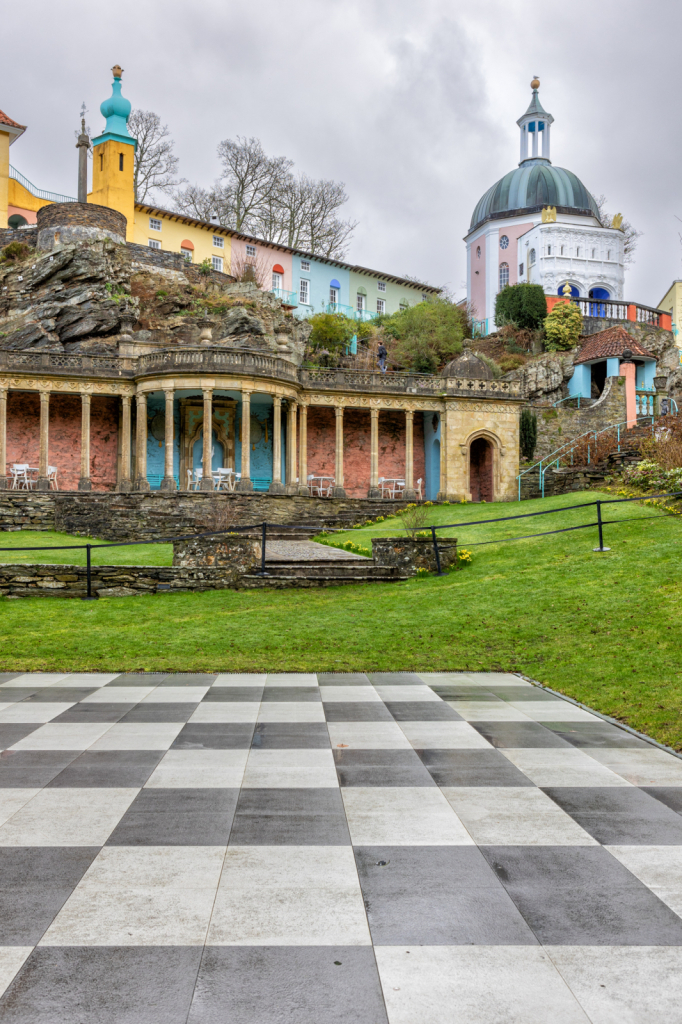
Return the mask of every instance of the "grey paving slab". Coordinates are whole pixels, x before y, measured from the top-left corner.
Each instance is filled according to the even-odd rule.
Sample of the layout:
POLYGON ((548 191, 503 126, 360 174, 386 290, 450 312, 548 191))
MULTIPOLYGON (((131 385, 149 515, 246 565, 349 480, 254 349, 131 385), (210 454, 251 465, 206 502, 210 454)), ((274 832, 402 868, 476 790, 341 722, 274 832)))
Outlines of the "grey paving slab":
POLYGON ((507 673, 240 673, 6 674, 0 677, 0 742, 0 957, 1 1024, 257 1024, 491 1024, 615 1024, 675 1020, 682 993, 682 776, 681 760, 507 673))

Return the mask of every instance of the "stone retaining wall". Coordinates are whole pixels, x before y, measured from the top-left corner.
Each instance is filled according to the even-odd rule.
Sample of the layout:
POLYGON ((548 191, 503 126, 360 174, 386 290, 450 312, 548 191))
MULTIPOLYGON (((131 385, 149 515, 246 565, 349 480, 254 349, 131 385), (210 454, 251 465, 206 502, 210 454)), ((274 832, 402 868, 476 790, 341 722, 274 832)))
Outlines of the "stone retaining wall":
MULTIPOLYGON (((372 549, 375 566, 396 568, 414 575, 418 569, 426 569, 431 572, 437 571, 436 556, 431 538, 414 540, 408 537, 399 537, 395 538, 372 538, 372 549)), ((457 560, 457 546, 455 538, 446 540, 438 540, 438 546, 441 568, 445 570, 457 560)))
POLYGON ((396 511, 405 506, 406 502, 386 500, 374 501, 363 499, 322 499, 304 496, 273 495, 257 492, 253 494, 197 492, 137 492, 125 494, 100 492, 70 492, 0 491, 0 530, 35 529, 53 529, 74 535, 91 536, 114 541, 166 538, 208 530, 219 530, 258 524, 264 521, 275 524, 303 525, 308 523, 331 525, 341 516, 345 525, 363 522, 369 517, 396 511))
MULTIPOLYGON (((236 586, 234 574, 227 568, 206 567, 184 568, 148 566, 96 566, 91 569, 92 593, 100 597, 132 595, 170 590, 175 592, 223 589, 236 586)), ((15 597, 49 597, 78 598, 87 594, 86 568, 82 566, 62 565, 6 564, 0 566, 0 595, 15 597)))

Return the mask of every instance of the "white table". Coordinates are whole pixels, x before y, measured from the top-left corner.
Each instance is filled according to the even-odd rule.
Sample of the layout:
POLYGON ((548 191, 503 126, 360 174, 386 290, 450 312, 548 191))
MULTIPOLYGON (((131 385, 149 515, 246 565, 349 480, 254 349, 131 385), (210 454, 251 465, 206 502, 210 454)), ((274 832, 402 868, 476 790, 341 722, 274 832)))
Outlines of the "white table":
POLYGON ((384 495, 384 490, 387 490, 392 498, 396 498, 396 492, 403 492, 405 488, 405 478, 381 478, 379 481, 382 493, 382 498, 384 495))
POLYGON ((326 496, 329 496, 332 489, 335 484, 335 476, 318 476, 312 475, 307 479, 308 486, 311 496, 313 496, 317 490, 318 496, 323 496, 323 491, 326 492, 326 496), (325 481, 329 481, 329 484, 325 484, 325 481))

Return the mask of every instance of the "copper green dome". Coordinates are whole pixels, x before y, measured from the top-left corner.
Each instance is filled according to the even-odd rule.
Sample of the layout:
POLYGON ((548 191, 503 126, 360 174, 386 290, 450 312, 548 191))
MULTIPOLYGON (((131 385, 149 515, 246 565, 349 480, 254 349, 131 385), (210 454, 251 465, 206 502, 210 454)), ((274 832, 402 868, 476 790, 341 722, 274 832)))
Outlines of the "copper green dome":
POLYGON ((507 174, 490 188, 479 201, 472 216, 470 230, 489 219, 500 218, 524 212, 536 212, 547 206, 557 207, 558 212, 580 214, 600 218, 594 198, 575 174, 563 168, 553 166, 548 160, 540 158, 535 160, 524 160, 520 166, 507 174))

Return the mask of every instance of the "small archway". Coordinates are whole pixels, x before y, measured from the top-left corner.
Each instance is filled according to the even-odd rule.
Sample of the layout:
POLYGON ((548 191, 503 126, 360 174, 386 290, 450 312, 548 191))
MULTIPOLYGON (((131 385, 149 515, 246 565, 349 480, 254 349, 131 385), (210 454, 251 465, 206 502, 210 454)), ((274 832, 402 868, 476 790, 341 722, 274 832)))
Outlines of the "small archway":
POLYGON ((8 227, 15 230, 28 225, 28 222, 26 218, 19 214, 12 214, 8 219, 8 227))
POLYGON ((471 442, 469 450, 469 487, 472 502, 484 501, 489 502, 494 501, 494 456, 493 445, 485 437, 479 436, 471 442))

